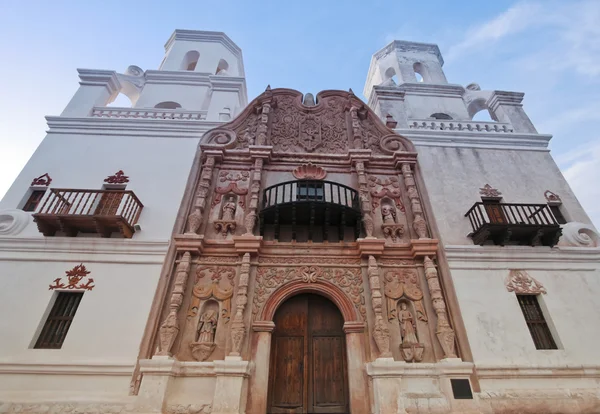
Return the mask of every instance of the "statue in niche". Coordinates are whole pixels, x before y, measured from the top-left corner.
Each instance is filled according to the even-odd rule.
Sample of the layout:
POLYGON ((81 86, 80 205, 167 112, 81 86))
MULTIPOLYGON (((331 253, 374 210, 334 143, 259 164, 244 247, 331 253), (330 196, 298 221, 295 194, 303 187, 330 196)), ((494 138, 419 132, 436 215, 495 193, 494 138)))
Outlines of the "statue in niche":
POLYGON ((214 340, 218 321, 218 312, 212 309, 209 309, 202 314, 200 318, 197 330, 197 341, 190 343, 191 353, 194 358, 199 361, 204 361, 210 356, 216 347, 214 340))
POLYGON ((216 311, 212 310, 208 310, 201 316, 199 325, 198 326, 197 336, 198 336, 197 342, 203 343, 213 343, 218 320, 216 311))
POLYGON ((402 343, 404 345, 417 344, 418 340, 416 335, 416 331, 414 323, 414 319, 411 312, 408 308, 406 302, 401 302, 400 306, 400 310, 398 314, 398 318, 400 325, 401 329, 402 343))
POLYGON ((228 199, 223 205, 222 210, 222 220, 227 221, 234 221, 235 217, 236 205, 234 197, 230 196, 228 199))
POLYGON ((384 225, 385 224, 395 224, 396 222, 396 213, 395 209, 391 206, 387 204, 384 204, 381 209, 382 217, 384 225))

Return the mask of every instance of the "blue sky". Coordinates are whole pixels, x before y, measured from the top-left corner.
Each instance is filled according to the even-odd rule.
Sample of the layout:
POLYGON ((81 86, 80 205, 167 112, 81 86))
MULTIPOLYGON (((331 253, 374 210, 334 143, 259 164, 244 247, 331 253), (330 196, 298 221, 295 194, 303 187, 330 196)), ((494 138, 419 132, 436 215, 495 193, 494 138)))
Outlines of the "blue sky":
POLYGON ((444 68, 449 82, 464 85, 477 81, 483 88, 525 92, 525 109, 540 132, 553 134, 552 153, 582 203, 596 223, 600 222, 600 127, 600 0, 493 1, 325 1, 160 1, 133 2, 116 1, 90 2, 57 0, 52 1, 2 2, 0 9, 0 48, 3 58, 0 67, 0 79, 4 80, 0 105, 0 197, 4 194, 45 134, 46 126, 44 115, 59 115, 79 85, 76 68, 114 69, 123 72, 131 63, 146 69, 156 69, 162 60, 165 42, 175 28, 224 31, 243 49, 249 97, 253 98, 269 84, 273 87, 286 87, 314 93, 324 89, 351 89, 361 94, 372 54, 393 39, 433 42, 439 45, 446 62, 444 68))

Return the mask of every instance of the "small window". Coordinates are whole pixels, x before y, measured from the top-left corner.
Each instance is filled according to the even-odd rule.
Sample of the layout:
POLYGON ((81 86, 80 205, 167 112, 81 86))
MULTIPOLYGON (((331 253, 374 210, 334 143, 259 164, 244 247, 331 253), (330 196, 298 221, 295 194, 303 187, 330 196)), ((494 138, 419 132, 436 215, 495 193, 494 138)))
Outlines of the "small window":
POLYGON ((562 213, 559 205, 549 205, 550 209, 556 220, 559 224, 566 224, 567 220, 566 219, 562 213))
POLYGON ((34 348, 39 349, 60 349, 64 342, 66 336, 83 295, 83 292, 58 292, 58 295, 34 348))
POLYGON ((297 200, 324 201, 324 190, 323 183, 319 182, 298 182, 297 187, 297 200))
POLYGON ((188 51, 185 55, 180 67, 180 70, 194 71, 197 65, 200 55, 198 51, 192 50, 193 51, 188 51))
POLYGON ((536 295, 517 295, 517 298, 535 345, 537 350, 552 349, 558 349, 544 316, 537 297, 536 295))
POLYGON ((45 193, 45 190, 33 190, 30 195, 28 199, 24 205, 22 209, 23 211, 32 212, 36 210, 45 193))

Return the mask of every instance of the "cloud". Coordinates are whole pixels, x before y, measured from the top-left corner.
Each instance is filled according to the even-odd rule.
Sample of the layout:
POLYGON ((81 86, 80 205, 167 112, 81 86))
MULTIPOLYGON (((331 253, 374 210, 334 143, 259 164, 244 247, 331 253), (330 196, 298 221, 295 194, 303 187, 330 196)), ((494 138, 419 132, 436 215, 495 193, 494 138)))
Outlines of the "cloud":
POLYGON ((600 177, 600 139, 594 142, 588 143, 564 154, 556 158, 561 166, 565 177, 569 183, 580 202, 592 220, 593 223, 600 224, 600 186, 598 186, 598 180, 600 177))
POLYGON ((456 44, 450 47, 448 51, 445 55, 447 61, 453 60, 463 55, 475 52, 483 47, 487 46, 491 43, 531 28, 534 25, 542 23, 536 18, 543 12, 543 7, 537 3, 518 3, 504 12, 490 20, 484 23, 471 28, 466 33, 463 40, 456 44))

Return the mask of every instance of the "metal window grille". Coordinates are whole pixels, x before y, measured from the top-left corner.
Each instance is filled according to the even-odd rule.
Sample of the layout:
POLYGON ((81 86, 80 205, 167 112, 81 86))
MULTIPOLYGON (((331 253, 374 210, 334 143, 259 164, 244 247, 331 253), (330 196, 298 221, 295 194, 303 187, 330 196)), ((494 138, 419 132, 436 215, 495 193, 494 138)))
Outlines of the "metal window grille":
POLYGON ((557 346, 554 340, 539 304, 537 296, 533 295, 517 295, 518 300, 526 321, 528 327, 536 347, 536 349, 557 349, 557 346))
POLYGON ((83 292, 59 292, 55 302, 45 323, 41 333, 34 347, 40 349, 59 349, 61 348, 83 295, 83 292))

